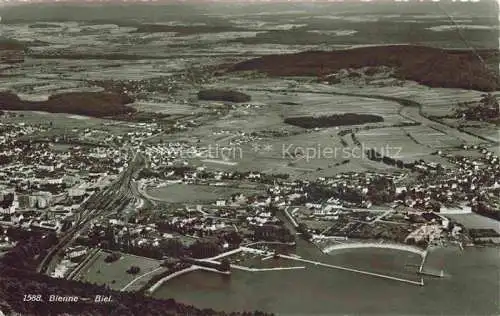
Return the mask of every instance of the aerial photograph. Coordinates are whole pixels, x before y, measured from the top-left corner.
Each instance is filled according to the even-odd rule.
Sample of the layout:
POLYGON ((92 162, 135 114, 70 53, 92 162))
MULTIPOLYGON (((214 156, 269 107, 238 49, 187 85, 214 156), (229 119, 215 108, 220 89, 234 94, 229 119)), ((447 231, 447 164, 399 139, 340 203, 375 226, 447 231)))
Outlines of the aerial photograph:
POLYGON ((58 315, 113 316, 185 315, 246 316, 412 315, 469 316, 500 315, 500 25, 499 2, 491 0, 0 0, 0 316, 58 315))

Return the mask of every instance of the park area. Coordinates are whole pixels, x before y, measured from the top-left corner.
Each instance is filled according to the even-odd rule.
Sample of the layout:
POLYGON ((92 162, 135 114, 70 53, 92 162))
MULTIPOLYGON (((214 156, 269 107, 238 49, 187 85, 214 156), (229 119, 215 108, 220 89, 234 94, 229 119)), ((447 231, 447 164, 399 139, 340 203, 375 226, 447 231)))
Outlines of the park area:
POLYGON ((163 272, 166 268, 160 267, 161 261, 149 258, 120 253, 119 259, 109 263, 104 260, 111 254, 101 250, 96 256, 94 260, 91 260, 87 266, 83 269, 80 281, 95 283, 101 285, 108 285, 111 289, 120 290, 127 286, 132 281, 141 276, 146 275, 130 285, 125 289, 130 290, 139 289, 142 285, 146 284, 147 280, 155 274, 163 272), (140 272, 133 274, 127 272, 132 266, 140 267, 140 272))

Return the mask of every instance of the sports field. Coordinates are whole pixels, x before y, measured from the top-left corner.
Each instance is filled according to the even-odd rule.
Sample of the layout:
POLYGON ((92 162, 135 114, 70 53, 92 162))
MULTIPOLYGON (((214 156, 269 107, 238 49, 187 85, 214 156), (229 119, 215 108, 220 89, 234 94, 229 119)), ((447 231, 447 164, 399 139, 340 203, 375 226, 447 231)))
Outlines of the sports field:
POLYGON ((261 191, 244 188, 235 188, 219 186, 199 185, 177 184, 169 184, 169 185, 153 188, 148 191, 148 195, 156 199, 173 203, 177 203, 197 201, 207 201, 227 198, 234 194, 242 193, 247 195, 259 193, 261 191))

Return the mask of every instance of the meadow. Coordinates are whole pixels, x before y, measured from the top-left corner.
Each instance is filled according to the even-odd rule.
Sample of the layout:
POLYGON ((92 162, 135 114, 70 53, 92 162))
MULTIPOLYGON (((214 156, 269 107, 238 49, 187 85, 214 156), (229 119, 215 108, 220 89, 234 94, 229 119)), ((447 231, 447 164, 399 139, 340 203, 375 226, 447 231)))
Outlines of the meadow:
POLYGON ((223 186, 196 185, 180 184, 168 184, 166 185, 149 189, 147 194, 156 199, 171 203, 178 203, 200 201, 209 201, 227 198, 234 194, 240 193, 247 194, 255 194, 261 191, 244 188, 230 188, 223 186))
POLYGON ((111 289, 120 290, 131 281, 142 274, 147 273, 159 268, 162 261, 144 257, 121 253, 121 257, 116 261, 111 263, 107 263, 103 260, 108 256, 108 253, 101 251, 98 256, 90 265, 91 266, 84 267, 84 274, 81 278, 81 281, 84 281, 98 284, 109 285, 111 289), (137 266, 141 269, 139 273, 135 275, 125 272, 132 266, 137 266))

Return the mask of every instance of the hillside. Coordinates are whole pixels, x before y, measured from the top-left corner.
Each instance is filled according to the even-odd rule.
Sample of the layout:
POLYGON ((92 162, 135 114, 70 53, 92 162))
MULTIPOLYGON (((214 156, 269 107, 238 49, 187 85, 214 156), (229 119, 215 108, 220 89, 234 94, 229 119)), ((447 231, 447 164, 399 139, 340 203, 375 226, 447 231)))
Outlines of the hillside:
MULTIPOLYGON (((234 65, 227 70, 232 71, 245 71, 250 70, 263 72, 271 76, 315 76, 333 73, 341 69, 383 66, 393 67, 397 70, 394 75, 398 79, 415 81, 430 87, 459 88, 487 91, 499 90, 500 84, 497 74, 487 69, 471 51, 447 50, 422 46, 402 45, 363 47, 346 50, 326 51, 311 51, 292 54, 270 55, 248 60, 234 65)), ((479 52, 483 60, 489 63, 498 60, 499 52, 491 50, 484 50, 479 52)))
POLYGON ((0 51, 5 50, 12 50, 23 51, 25 48, 24 44, 22 42, 12 39, 1 36, 0 37, 0 51))
POLYGON ((18 41, 9 39, 8 38, 0 37, 0 64, 13 64, 22 63, 24 60, 24 48, 25 50, 24 44, 18 41))
POLYGON ((207 308, 201 309, 194 306, 181 303, 171 299, 160 300, 147 297, 137 293, 114 291, 105 286, 63 279, 51 278, 45 275, 19 269, 15 269, 0 265, 0 308, 7 315, 88 315, 96 316, 109 315, 125 316, 140 315, 155 315, 178 316, 184 315, 223 316, 230 315, 239 316, 243 315, 256 316, 271 316, 272 314, 259 311, 228 313, 207 308), (67 297, 91 298, 91 301, 80 300, 76 302, 48 302, 49 295, 56 295, 67 297), (24 294, 32 291, 42 295, 44 299, 38 302, 23 302, 22 298, 24 294), (113 300, 108 303, 94 303, 93 301, 96 295, 110 296, 113 300))
POLYGON ((125 105, 134 101, 126 95, 107 92, 76 92, 64 93, 50 96, 47 101, 25 101, 20 99, 17 95, 10 92, 0 92, 0 110, 45 111, 55 113, 64 113, 99 117, 112 116, 135 112, 135 108, 125 105))
POLYGON ((198 92, 198 99, 202 100, 215 101, 223 101, 239 103, 244 102, 249 102, 252 98, 248 95, 237 91, 218 89, 210 89, 206 90, 202 90, 198 92))
POLYGON ((290 117, 285 119, 284 123, 310 129, 311 128, 320 128, 337 126, 350 125, 355 125, 369 123, 382 122, 384 118, 376 115, 362 114, 348 113, 340 114, 328 115, 316 117, 305 116, 301 117, 290 117))

